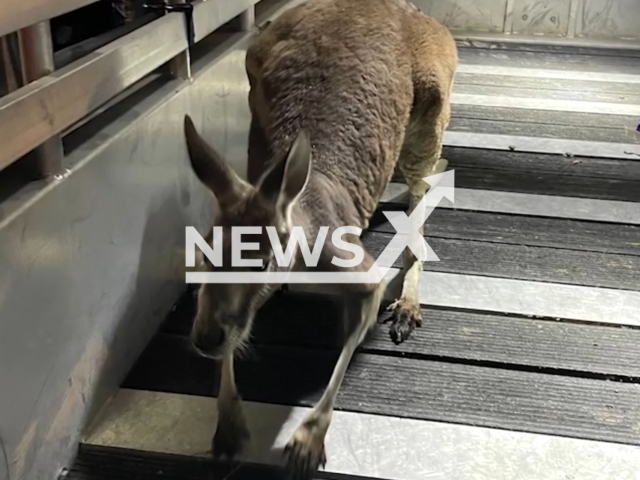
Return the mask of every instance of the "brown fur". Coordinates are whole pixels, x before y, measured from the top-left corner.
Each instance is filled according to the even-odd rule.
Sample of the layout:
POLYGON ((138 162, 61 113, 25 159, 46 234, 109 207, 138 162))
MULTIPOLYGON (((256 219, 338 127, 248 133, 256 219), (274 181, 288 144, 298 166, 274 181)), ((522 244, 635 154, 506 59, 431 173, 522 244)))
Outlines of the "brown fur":
MULTIPOLYGON (((253 117, 250 134, 248 184, 235 177, 197 135, 193 126, 187 127, 187 139, 196 174, 222 199, 220 225, 275 225, 285 246, 292 225, 303 226, 311 246, 321 225, 333 229, 347 225, 366 228, 382 194, 396 168, 403 174, 410 188, 410 210, 414 208, 429 187, 421 179, 433 173, 441 153, 442 135, 449 122, 449 101, 457 60, 456 44, 446 28, 405 0, 313 0, 289 10, 261 31, 247 52, 246 67, 250 85, 249 103, 253 117)), ((383 293, 382 285, 342 285, 339 290, 347 292, 347 324, 351 332, 325 395, 294 435, 288 449, 290 471, 298 478, 311 478, 324 459, 324 437, 329 426, 334 400, 351 355, 376 317, 383 293)), ((271 285, 203 285, 199 297, 199 308, 194 329, 194 342, 208 337, 218 357, 224 356, 223 370, 232 371, 233 351, 248 336, 254 313, 278 286, 271 285), (220 338, 221 327, 227 337, 220 338)), ((417 293, 418 272, 423 267, 410 252, 405 253, 404 283, 395 303, 391 337, 402 342, 421 321, 417 293)), ((247 436, 232 375, 227 373, 221 414, 235 418, 218 427, 214 448, 233 455, 240 446, 228 439, 247 436)), ((325 270, 340 270, 329 261, 334 256, 350 259, 352 255, 338 250, 326 241, 318 268, 325 270)), ((268 259, 271 254, 266 238, 261 238, 258 255, 268 259)), ((367 271, 374 259, 366 253, 363 264, 351 270, 367 271)), ((298 251, 294 268, 304 268, 298 251)), ((344 239, 359 244, 359 238, 344 239)))
MULTIPOLYGON (((416 6, 404 0, 315 0, 289 10, 262 32, 247 52, 246 67, 251 87, 249 98, 253 119, 250 137, 249 164, 249 182, 255 182, 266 167, 265 159, 282 157, 296 132, 303 128, 310 132, 313 149, 312 176, 300 204, 302 208, 323 205, 312 215, 322 225, 356 225, 366 228, 379 200, 395 169, 403 175, 411 188, 411 211, 429 187, 421 179, 433 172, 440 156, 442 136, 449 122, 450 110, 449 102, 457 60, 456 46, 448 30, 436 20, 421 13, 416 6)), ((403 341, 422 320, 417 299, 403 297, 397 302, 391 334, 395 341, 403 341)), ((405 256, 405 271, 417 262, 410 251, 405 256)))
MULTIPOLYGON (((418 12, 416 7, 402 0, 314 0, 288 11, 264 31, 247 51, 246 65, 251 87, 249 101, 252 113, 268 138, 273 156, 278 159, 284 155, 293 137, 301 129, 309 130, 313 147, 313 171, 330 180, 333 189, 344 190, 356 210, 350 224, 365 226, 394 170, 403 145, 406 156, 400 158, 400 170, 408 176, 417 169, 422 176, 424 159, 439 158, 439 133, 448 122, 447 106, 457 60, 455 44, 449 32, 437 21, 418 12)), ((251 169, 250 182, 258 178, 264 158, 257 152, 250 157, 251 169)))

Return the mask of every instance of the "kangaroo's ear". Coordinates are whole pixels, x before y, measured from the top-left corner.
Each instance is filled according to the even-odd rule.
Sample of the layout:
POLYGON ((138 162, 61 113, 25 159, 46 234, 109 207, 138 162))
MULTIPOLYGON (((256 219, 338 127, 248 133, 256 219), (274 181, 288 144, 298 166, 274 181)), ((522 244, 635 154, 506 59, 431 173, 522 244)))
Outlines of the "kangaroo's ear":
POLYGON ((258 187, 264 198, 273 203, 278 213, 285 214, 301 193, 309 178, 311 167, 311 144, 309 136, 305 130, 301 130, 292 144, 286 158, 276 163, 264 176, 258 187))
POLYGON ((193 169, 199 180, 213 192, 222 208, 234 204, 246 195, 250 188, 249 184, 240 178, 227 163, 198 133, 189 115, 185 115, 184 124, 184 130, 190 161, 193 169))

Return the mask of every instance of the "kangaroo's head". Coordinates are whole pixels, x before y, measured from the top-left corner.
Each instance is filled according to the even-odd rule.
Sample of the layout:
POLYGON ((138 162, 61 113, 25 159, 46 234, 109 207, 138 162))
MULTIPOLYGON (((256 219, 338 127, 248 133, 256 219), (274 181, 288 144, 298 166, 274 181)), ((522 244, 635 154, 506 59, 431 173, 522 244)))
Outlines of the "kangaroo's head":
MULTIPOLYGON (((222 265, 215 266, 203 255, 200 267, 212 272, 248 272, 281 271, 291 267, 277 265, 274 256, 273 243, 279 241, 285 252, 292 228, 291 209, 306 185, 310 173, 311 149, 309 138, 305 132, 300 132, 293 142, 287 155, 272 165, 254 186, 240 178, 217 152, 200 137, 190 117, 186 115, 184 127, 189 156, 194 172, 200 180, 216 197, 219 207, 215 224, 222 228, 222 265), (244 232, 235 227, 253 227, 254 232, 248 230, 244 232), (271 231, 274 238, 270 238, 266 227, 275 227, 271 231)), ((212 358, 219 358, 243 345, 249 337, 255 313, 281 285, 257 283, 202 284, 198 293, 198 307, 192 330, 192 340, 197 350, 202 354, 212 358)), ((213 235, 209 234, 207 241, 212 244, 213 235)))

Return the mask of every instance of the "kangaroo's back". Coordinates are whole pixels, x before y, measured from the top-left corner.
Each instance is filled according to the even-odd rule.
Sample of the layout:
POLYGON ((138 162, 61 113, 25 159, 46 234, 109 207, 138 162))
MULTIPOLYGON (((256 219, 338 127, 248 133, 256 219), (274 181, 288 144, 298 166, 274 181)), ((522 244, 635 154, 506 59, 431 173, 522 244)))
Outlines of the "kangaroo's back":
MULTIPOLYGON (((423 14, 413 5, 403 0, 312 0, 286 12, 262 32, 248 50, 246 62, 251 89, 249 101, 254 120, 262 129, 274 158, 282 158, 300 128, 309 131, 313 147, 313 170, 347 189, 362 217, 372 214, 398 160, 414 105, 416 76, 434 76, 432 93, 437 97, 439 89, 448 89, 448 77, 452 77, 456 62, 455 45, 448 31, 435 20, 423 14)), ((420 101, 427 106, 431 100, 422 95, 420 101)), ((250 162, 259 162, 263 159, 250 158, 250 162)))

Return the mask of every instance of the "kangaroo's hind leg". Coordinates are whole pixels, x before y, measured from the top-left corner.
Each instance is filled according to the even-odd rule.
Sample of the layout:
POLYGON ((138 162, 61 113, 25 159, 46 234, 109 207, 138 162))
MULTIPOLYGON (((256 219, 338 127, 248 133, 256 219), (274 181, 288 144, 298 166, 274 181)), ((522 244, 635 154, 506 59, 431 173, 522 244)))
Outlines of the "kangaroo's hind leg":
MULTIPOLYGON (((416 101, 399 160, 398 167, 409 187, 409 216, 413 213, 430 187, 422 178, 443 172, 449 163, 441 157, 443 134, 448 125, 450 116, 450 106, 449 101, 451 85, 450 81, 436 82, 431 81, 427 87, 421 90, 419 84, 416 88, 416 101)), ((391 339, 396 343, 401 343, 409 337, 415 328, 421 326, 422 318, 419 297, 419 281, 423 266, 411 250, 407 248, 404 253, 404 264, 398 281, 393 283, 401 286, 401 291, 395 302, 391 304, 392 313, 390 331, 391 339)), ((424 236, 424 225, 420 226, 419 233, 424 236)))

